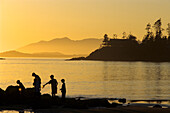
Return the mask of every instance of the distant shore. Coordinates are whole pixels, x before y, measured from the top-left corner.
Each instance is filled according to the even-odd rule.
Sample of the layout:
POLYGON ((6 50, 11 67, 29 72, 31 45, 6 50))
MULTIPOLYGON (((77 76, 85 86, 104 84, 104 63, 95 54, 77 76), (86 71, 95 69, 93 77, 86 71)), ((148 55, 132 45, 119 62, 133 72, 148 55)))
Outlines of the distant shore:
POLYGON ((66 60, 69 61, 78 61, 82 60, 87 61, 114 61, 127 62, 170 62, 169 60, 118 60, 104 59, 89 59, 86 57, 74 57, 66 60))

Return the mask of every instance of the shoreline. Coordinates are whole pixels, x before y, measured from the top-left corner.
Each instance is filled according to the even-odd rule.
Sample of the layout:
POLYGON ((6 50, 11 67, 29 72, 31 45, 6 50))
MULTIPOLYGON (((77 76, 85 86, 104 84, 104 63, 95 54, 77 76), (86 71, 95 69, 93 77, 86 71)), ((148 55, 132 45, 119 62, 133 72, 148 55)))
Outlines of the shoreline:
POLYGON ((0 113, 2 112, 2 113, 6 111, 6 112, 10 112, 12 113, 14 112, 19 113, 17 112, 22 113, 26 112, 29 113, 58 113, 60 112, 65 113, 76 113, 74 112, 81 113, 94 113, 92 112, 99 113, 105 113, 103 112, 108 113, 168 113, 170 112, 170 108, 154 108, 142 106, 133 106, 129 105, 131 106, 126 106, 112 107, 108 108, 104 107, 98 107, 83 109, 69 108, 65 108, 62 106, 53 106, 50 108, 33 109, 8 109, 4 110, 0 109, 0 113))
POLYGON ((2 100, 0 103, 0 113, 4 111, 14 111, 18 112, 23 113, 26 111, 28 112, 45 113, 54 113, 58 112, 67 113, 67 112, 72 113, 76 112, 81 113, 89 113, 93 112, 100 113, 106 112, 107 113, 113 113, 111 112, 118 113, 169 113, 170 111, 170 104, 161 104, 161 102, 165 102, 166 101, 170 103, 170 100, 161 99, 159 100, 127 100, 124 98, 110 98, 111 102, 109 102, 109 97, 108 99, 104 98, 93 98, 89 99, 81 98, 68 98, 63 102, 61 98, 57 97, 52 97, 48 95, 41 95, 41 97, 39 98, 31 97, 33 98, 25 98, 19 97, 15 98, 11 98, 4 101, 2 100))
POLYGON ((159 63, 163 63, 167 62, 170 63, 170 60, 141 60, 143 59, 139 60, 115 60, 111 59, 113 60, 106 59, 108 60, 104 59, 88 59, 85 57, 72 57, 74 58, 66 59, 66 61, 104 61, 108 62, 106 61, 115 62, 150 62, 159 63))
POLYGON ((127 106, 129 107, 124 107, 108 108, 98 108, 82 109, 61 109, 63 108, 59 109, 41 109, 34 111, 37 113, 52 113, 57 112, 68 113, 66 112, 73 113, 77 112, 80 113, 93 113, 91 112, 100 113, 169 113, 170 111, 170 109, 166 109, 152 108, 143 107, 131 106, 127 106))

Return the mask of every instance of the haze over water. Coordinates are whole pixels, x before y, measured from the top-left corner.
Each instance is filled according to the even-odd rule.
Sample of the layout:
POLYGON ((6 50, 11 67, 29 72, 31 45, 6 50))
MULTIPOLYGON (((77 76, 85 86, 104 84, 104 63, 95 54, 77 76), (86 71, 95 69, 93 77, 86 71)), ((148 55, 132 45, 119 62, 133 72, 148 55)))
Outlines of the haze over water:
MULTIPOLYGON (((60 59, 38 58, 6 58, 6 60, 0 60, 0 88, 5 90, 7 86, 12 85, 17 85, 15 81, 19 80, 27 87, 33 87, 32 82, 33 84, 33 78, 31 74, 34 72, 40 76, 42 81, 42 85, 50 80, 50 75, 53 74, 59 83, 58 88, 58 95, 61 96, 60 88, 61 86, 61 80, 63 77, 66 81, 67 95, 69 97, 76 97, 81 96, 91 98, 116 98, 139 99, 170 99, 170 79, 169 75, 170 71, 170 63, 164 62, 165 63, 142 62, 128 62, 92 61, 65 61, 65 59, 60 59)), ((51 87, 52 86, 48 85, 40 91, 42 94, 47 93, 51 94, 51 87)))

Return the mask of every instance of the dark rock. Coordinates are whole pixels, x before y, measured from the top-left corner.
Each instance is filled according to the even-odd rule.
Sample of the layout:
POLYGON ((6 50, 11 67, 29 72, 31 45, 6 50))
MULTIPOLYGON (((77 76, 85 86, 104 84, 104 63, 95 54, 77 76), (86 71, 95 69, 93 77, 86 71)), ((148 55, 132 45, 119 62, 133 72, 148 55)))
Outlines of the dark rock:
POLYGON ((8 86, 5 91, 6 92, 6 96, 13 98, 14 98, 18 96, 19 96, 19 87, 17 86, 8 86))
POLYGON ((1 97, 5 95, 5 91, 4 90, 0 88, 0 97, 1 97))
POLYGON ((158 104, 156 105, 154 105, 153 108, 162 108, 162 106, 158 104))
POLYGON ((79 57, 70 59, 71 60, 85 60, 87 58, 83 57, 79 57))
POLYGON ((82 100, 82 102, 83 102, 89 107, 106 107, 110 106, 110 104, 107 99, 90 99, 88 100, 82 100))
POLYGON ((23 93, 23 96, 26 98, 33 98, 35 94, 34 88, 26 88, 23 93))
POLYGON ((119 99, 118 101, 122 103, 126 103, 126 99, 122 98, 124 99, 119 99))

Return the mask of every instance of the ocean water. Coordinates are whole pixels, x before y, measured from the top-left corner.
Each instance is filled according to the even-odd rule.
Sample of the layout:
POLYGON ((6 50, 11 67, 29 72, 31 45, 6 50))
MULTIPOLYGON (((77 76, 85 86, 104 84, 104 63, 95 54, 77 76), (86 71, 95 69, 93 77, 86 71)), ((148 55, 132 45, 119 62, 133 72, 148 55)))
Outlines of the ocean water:
MULTIPOLYGON (((64 59, 40 58, 6 58, 6 60, 0 60, 0 88, 5 89, 10 85, 17 85, 15 81, 20 80, 24 85, 24 86, 28 88, 33 87, 33 81, 32 72, 34 72, 40 76, 42 81, 42 85, 50 80, 50 76, 52 73, 57 80, 59 84, 58 85, 58 96, 61 96, 60 87, 61 89, 61 79, 65 79, 66 81, 67 97, 76 97, 99 98, 126 98, 130 100, 133 99, 170 99, 170 63, 166 62, 161 63, 147 62, 132 62, 98 61, 67 61, 64 59)), ((45 88, 41 89, 41 93, 43 94, 47 93, 51 94, 51 88, 48 84, 45 88)))

